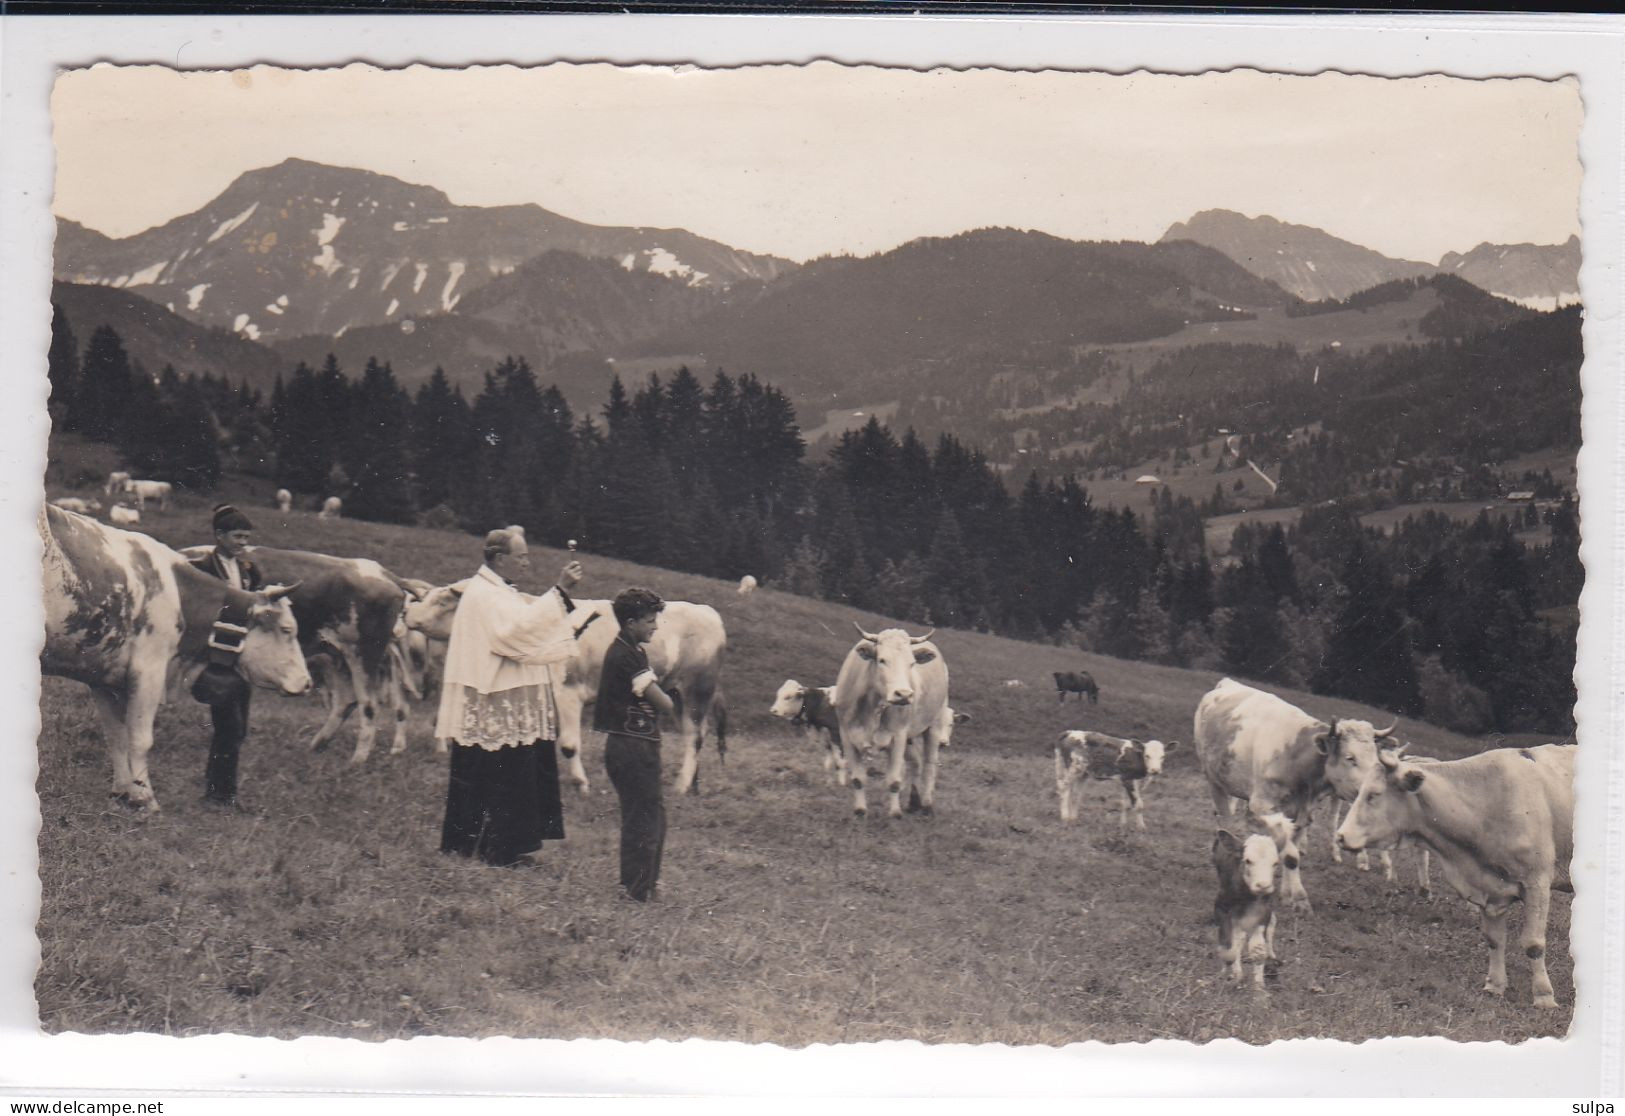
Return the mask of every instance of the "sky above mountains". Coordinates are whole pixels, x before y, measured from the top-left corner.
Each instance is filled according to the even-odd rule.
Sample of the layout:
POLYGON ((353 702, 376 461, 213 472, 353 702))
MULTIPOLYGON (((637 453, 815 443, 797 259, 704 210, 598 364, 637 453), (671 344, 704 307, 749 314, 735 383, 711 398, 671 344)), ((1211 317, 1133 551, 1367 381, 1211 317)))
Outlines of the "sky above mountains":
POLYGON ((62 74, 51 97, 58 161, 55 212, 112 236, 123 237, 202 207, 242 172, 293 157, 371 170, 442 189, 458 205, 533 204, 593 224, 683 228, 742 249, 802 260, 829 254, 871 255, 912 239, 995 225, 1035 229, 1071 239, 1155 240, 1173 223, 1214 207, 1314 226, 1392 257, 1431 262, 1482 243, 1559 243, 1579 230, 1581 99, 1575 82, 1268 74, 1244 70, 1193 76, 977 70, 923 72, 821 63, 726 70, 558 64, 539 68, 252 70, 184 73, 159 67, 97 66, 62 74))

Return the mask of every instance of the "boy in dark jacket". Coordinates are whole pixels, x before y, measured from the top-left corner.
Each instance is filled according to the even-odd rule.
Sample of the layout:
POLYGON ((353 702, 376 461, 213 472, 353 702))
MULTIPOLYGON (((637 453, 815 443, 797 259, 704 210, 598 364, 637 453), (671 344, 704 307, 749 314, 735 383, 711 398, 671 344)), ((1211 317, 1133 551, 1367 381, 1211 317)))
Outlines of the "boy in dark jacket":
MULTIPOLYGON (((205 797, 207 802, 226 807, 235 806, 239 753, 248 729, 250 686, 244 681, 210 705, 213 732, 205 780, 205 797)), ((229 503, 215 507, 212 519, 215 548, 190 562, 194 567, 242 590, 257 591, 264 588, 262 575, 247 554, 253 527, 246 515, 229 503)))
POLYGON ((630 588, 617 595, 611 606, 621 629, 605 656, 596 703, 594 729, 606 733, 605 766, 619 798, 621 812, 620 883, 630 898, 644 902, 652 896, 658 883, 666 826, 662 795, 659 714, 673 715, 673 701, 659 687, 644 648, 656 631, 664 601, 648 589, 630 588))

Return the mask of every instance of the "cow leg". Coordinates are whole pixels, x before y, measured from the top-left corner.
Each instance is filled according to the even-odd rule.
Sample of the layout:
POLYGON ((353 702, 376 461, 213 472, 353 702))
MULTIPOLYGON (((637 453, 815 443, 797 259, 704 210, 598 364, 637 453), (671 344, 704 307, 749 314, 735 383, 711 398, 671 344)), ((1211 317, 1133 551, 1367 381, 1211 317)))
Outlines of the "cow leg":
POLYGON ((1548 923, 1550 902, 1550 879, 1543 877, 1536 877, 1524 886, 1524 920, 1519 942, 1525 954, 1531 960, 1533 1005, 1537 1008, 1554 1008, 1558 1007, 1546 962, 1546 932, 1548 923))
POLYGON ((1129 812, 1133 813, 1137 829, 1144 830, 1146 827, 1143 815, 1143 799, 1140 780, 1124 779, 1122 783, 1124 795, 1119 821, 1120 829, 1127 828, 1129 812))
POLYGON ((1073 821, 1075 816, 1072 809, 1071 794, 1072 775, 1071 766, 1061 750, 1057 748, 1054 754, 1055 784, 1057 793, 1061 820, 1064 824, 1073 821))
POLYGON ((848 778, 854 793, 853 806, 854 815, 859 818, 866 816, 866 802, 865 779, 867 771, 865 758, 854 745, 848 743, 844 745, 848 778))
POLYGON ((1229 816, 1233 815, 1235 799, 1225 790, 1215 785, 1209 784, 1210 796, 1213 803, 1216 819, 1221 820, 1229 816))
POLYGON ((327 712, 323 722, 317 729, 309 744, 312 751, 322 751, 337 732, 354 708, 354 704, 345 704, 338 691, 339 680, 335 676, 342 667, 336 660, 325 654, 307 657, 307 666, 312 677, 313 687, 321 693, 327 712))
POLYGON ((1423 897, 1431 897, 1432 893, 1430 875, 1430 852, 1426 847, 1422 847, 1420 851, 1419 872, 1419 890, 1423 897))
POLYGON ((1252 982, 1255 989, 1260 991, 1264 990, 1265 963, 1268 952, 1265 930, 1261 924, 1253 927, 1248 936, 1247 953, 1252 972, 1252 982))
POLYGON ((1283 869, 1283 897, 1291 908, 1308 915, 1312 910, 1300 873, 1301 856, 1296 840, 1296 831, 1293 820, 1267 803, 1255 798, 1248 802, 1249 815, 1275 840, 1283 869))
POLYGON ((1481 924, 1484 937, 1490 948, 1489 966, 1484 991, 1495 996, 1503 996, 1507 983, 1505 951, 1508 905, 1489 899, 1483 906, 1481 924))
POLYGON ((1343 813, 1343 803, 1335 797, 1332 801, 1332 814, 1329 826, 1329 835, 1331 839, 1331 858, 1334 863, 1339 864, 1343 862, 1342 851, 1336 837, 1337 831, 1341 824, 1343 813))
POLYGON ((1392 883, 1396 881, 1396 873, 1391 850, 1379 850, 1379 861, 1382 867, 1385 881, 1392 883))
POLYGON ((1228 975, 1231 980, 1239 982, 1241 978, 1241 942, 1237 932, 1232 914, 1222 909, 1217 912, 1219 926, 1218 935, 1221 966, 1221 975, 1228 975))
POLYGON ((392 643, 388 652, 385 683, 391 708, 395 722, 389 754, 395 755, 403 753, 407 748, 408 693, 422 697, 412 686, 406 654, 401 650, 398 643, 392 643))
POLYGON ((360 715, 356 747, 351 757, 351 765, 359 765, 366 761, 375 745, 377 733, 377 706, 378 696, 374 693, 371 681, 367 676, 358 655, 346 650, 343 654, 344 663, 350 674, 360 715))
POLYGON ((900 734, 891 742, 890 759, 887 772, 888 811, 889 818, 900 818, 903 814, 901 793, 908 743, 907 739, 900 734))
POLYGON ((935 786, 940 768, 940 754, 941 742, 937 732, 934 728, 924 733, 921 756, 921 780, 923 799, 920 811, 927 816, 933 815, 935 786))
POLYGON ((581 795, 586 795, 591 791, 581 754, 586 702, 577 683, 567 681, 555 685, 554 690, 558 723, 558 744, 561 755, 566 759, 570 777, 581 795))
POLYGON ((116 691, 94 688, 91 692, 101 726, 104 743, 113 773, 112 795, 133 806, 143 806, 145 802, 136 791, 131 772, 129 738, 125 728, 126 708, 125 695, 116 691))
POLYGON ((1264 931, 1264 938, 1266 957, 1271 960, 1279 960, 1275 947, 1276 925, 1276 913, 1271 909, 1264 931))
POLYGON ((698 754, 704 738, 704 719, 706 711, 697 700, 691 708, 680 705, 678 709, 678 723, 683 755, 680 769, 673 783, 673 791, 677 794, 698 794, 697 777, 698 754))
POLYGON ((129 781, 126 797, 132 803, 156 814, 160 808, 152 789, 148 767, 148 756, 154 742, 154 724, 158 708, 163 698, 163 676, 151 681, 140 675, 133 675, 123 705, 123 735, 126 742, 129 781))

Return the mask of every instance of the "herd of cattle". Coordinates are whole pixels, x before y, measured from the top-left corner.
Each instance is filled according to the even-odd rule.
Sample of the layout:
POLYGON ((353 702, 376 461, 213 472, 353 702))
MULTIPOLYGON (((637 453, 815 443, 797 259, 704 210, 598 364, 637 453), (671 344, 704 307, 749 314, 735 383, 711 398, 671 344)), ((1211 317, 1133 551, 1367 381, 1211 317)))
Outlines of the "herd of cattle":
MULTIPOLYGON (((1273 957, 1276 898, 1308 914, 1299 843, 1319 799, 1333 804, 1334 854, 1378 852, 1392 881, 1391 850, 1407 842, 1423 849, 1423 889, 1431 852, 1456 891, 1479 907, 1491 952, 1486 992, 1506 990, 1506 915, 1516 899, 1526 905, 1521 946, 1531 961, 1534 1005, 1557 1006, 1544 958, 1551 888, 1565 889, 1572 843, 1574 745, 1494 750, 1451 762, 1410 756, 1389 730, 1358 720, 1321 721, 1276 696, 1226 678, 1203 696, 1195 711, 1192 748, 1211 791, 1219 832, 1211 851, 1220 886, 1216 907, 1224 967, 1239 980, 1243 954, 1261 985, 1264 959, 1273 957), (1233 835, 1237 802, 1246 804, 1246 836, 1233 835)), ((271 588, 248 594, 192 568, 184 553, 62 507, 59 502, 41 511, 47 632, 43 672, 80 681, 92 689, 113 771, 113 793, 133 805, 158 810, 147 765, 157 707, 174 686, 187 684, 207 660, 209 631, 224 611, 247 628, 238 667, 252 684, 292 695, 318 687, 326 694, 327 716, 311 742, 321 748, 356 710, 361 720, 352 762, 363 763, 375 745, 381 715, 393 717, 392 752, 406 748, 407 698, 429 693, 463 586, 439 586, 396 575, 375 561, 256 546, 253 555, 271 588)), ((883 759, 889 816, 933 812, 941 749, 969 716, 950 706, 948 665, 930 635, 860 629, 829 687, 785 681, 772 700, 770 714, 805 728, 836 784, 852 789, 854 813, 865 815, 868 759, 883 759)), ((714 607, 670 601, 648 652, 651 665, 676 705, 677 793, 694 792, 704 740, 725 750, 728 712, 719 686, 727 633, 714 607)), ((1145 829, 1144 795, 1180 742, 1131 739, 1072 729, 1052 745, 1061 820, 1076 821, 1076 789, 1087 779, 1117 781, 1123 794, 1118 824, 1145 829)), ((581 754, 583 720, 616 626, 608 600, 579 600, 573 615, 579 647, 560 688, 560 749, 581 792, 590 789, 581 754)), ((1083 672, 1060 672, 1054 677, 1061 702, 1070 692, 1099 701, 1098 684, 1083 672)))

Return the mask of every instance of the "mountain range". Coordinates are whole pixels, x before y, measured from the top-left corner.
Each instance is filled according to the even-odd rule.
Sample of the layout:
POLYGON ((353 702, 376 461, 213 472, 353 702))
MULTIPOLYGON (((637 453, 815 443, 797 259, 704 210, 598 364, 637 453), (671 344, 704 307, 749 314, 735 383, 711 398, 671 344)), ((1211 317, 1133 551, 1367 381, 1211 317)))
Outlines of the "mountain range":
POLYGON ((1572 236, 1562 245, 1509 245, 1481 244, 1464 254, 1449 252, 1436 264, 1393 259, 1310 226, 1291 224, 1269 216, 1249 217, 1227 210, 1206 210, 1168 228, 1161 241, 1189 240, 1215 248, 1255 275, 1272 282, 1306 302, 1340 300, 1383 283, 1441 273, 1453 274, 1492 294, 1545 311, 1579 300, 1580 241, 1572 236))
MULTIPOLYGON (((1088 347, 1150 345, 1158 352, 1239 333, 1250 343, 1301 345, 1321 332, 1352 340, 1358 334, 1302 318, 1382 284, 1445 273, 1528 306, 1548 307, 1577 299, 1578 240, 1555 246, 1485 244, 1434 264, 1393 259, 1311 227, 1212 209, 1175 224, 1155 243, 1070 241, 1039 232, 992 228, 917 240, 869 257, 827 257, 808 264, 743 252, 685 231, 588 225, 532 205, 483 208, 454 205, 441 191, 371 172, 292 159, 243 174, 200 210, 119 240, 66 220, 59 221, 54 297, 83 342, 103 320, 119 329, 144 366, 229 375, 264 387, 300 360, 316 366, 331 352, 352 375, 377 356, 410 388, 438 367, 471 392, 505 355, 522 356, 580 402, 599 399, 607 371, 691 366, 753 372, 814 409, 883 402, 892 380, 929 385, 932 367, 986 365, 990 377, 1015 352, 1025 361, 1070 360, 1088 347)), ((1374 340, 1409 341, 1419 313, 1371 331, 1374 340)))
POLYGON ((293 159, 242 174, 202 209, 118 241, 68 220, 59 222, 54 273, 59 280, 131 290, 189 320, 267 343, 310 334, 337 336, 357 327, 399 323, 455 310, 468 295, 546 251, 559 250, 613 262, 625 271, 661 275, 698 288, 722 289, 743 280, 768 281, 795 269, 791 261, 743 252, 682 230, 592 226, 529 204, 489 208, 456 206, 439 190, 364 171, 293 159))

